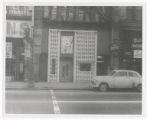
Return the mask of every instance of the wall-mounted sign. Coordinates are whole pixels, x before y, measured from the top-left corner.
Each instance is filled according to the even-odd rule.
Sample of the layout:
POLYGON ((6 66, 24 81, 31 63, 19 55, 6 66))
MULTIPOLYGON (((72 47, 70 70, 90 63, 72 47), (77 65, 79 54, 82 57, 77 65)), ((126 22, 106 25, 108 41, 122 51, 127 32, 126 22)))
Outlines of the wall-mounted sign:
POLYGON ((28 27, 30 28, 31 26, 31 22, 27 21, 19 21, 11 20, 7 20, 6 23, 6 37, 22 38, 24 37, 24 30, 27 26, 28 27))
POLYGON ((133 41, 132 48, 135 49, 142 49, 142 39, 140 38, 134 38, 133 41))
POLYGON ((9 16, 13 16, 26 17, 32 17, 32 13, 33 7, 31 6, 6 6, 6 15, 9 16))
POLYGON ((142 50, 134 50, 133 53, 133 57, 136 58, 142 58, 142 50))
POLYGON ((73 54, 73 36, 61 36, 61 54, 73 54))
POLYGON ((10 42, 6 42, 6 58, 12 58, 12 43, 10 42))

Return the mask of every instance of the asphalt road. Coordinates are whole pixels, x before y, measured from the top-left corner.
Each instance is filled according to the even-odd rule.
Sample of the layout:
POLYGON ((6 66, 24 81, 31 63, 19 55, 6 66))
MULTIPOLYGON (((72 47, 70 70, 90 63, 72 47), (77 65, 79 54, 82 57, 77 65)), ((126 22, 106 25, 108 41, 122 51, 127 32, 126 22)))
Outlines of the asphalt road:
POLYGON ((107 114, 114 114, 112 115, 119 114, 141 114, 142 110, 141 93, 137 92, 107 92, 101 92, 89 90, 6 90, 6 101, 5 110, 7 114, 94 114, 98 115, 107 114))

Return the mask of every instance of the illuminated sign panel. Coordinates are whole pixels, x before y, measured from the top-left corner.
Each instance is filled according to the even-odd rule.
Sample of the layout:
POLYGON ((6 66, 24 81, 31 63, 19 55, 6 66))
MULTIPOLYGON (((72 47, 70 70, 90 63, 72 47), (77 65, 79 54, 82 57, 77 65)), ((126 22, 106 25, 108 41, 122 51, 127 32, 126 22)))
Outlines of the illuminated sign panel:
POLYGON ((24 30, 27 26, 28 27, 30 28, 31 24, 31 22, 27 21, 19 21, 11 20, 7 20, 6 23, 6 37, 21 38, 25 37, 24 36, 24 30))

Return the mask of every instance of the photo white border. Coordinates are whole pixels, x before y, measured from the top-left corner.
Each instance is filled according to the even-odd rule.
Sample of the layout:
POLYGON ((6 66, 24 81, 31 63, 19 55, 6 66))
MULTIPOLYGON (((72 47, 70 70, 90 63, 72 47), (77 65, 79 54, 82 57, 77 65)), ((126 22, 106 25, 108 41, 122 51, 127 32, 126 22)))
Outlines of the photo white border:
POLYGON ((0 106, 2 106, 0 119, 2 120, 5 119, 17 120, 24 119, 22 120, 27 119, 31 120, 34 119, 44 120, 53 119, 63 119, 72 120, 77 119, 81 120, 84 119, 85 120, 89 119, 93 120, 97 119, 102 120, 111 120, 109 119, 118 120, 132 120, 147 119, 147 107, 146 109, 147 103, 146 105, 147 97, 145 96, 146 92, 146 73, 146 63, 147 65, 146 58, 146 53, 147 49, 146 40, 146 12, 146 4, 145 0, 99 0, 4 0, 3 1, 0 5, 1 8, 3 8, 0 14, 0 21, 2 28, 1 26, 0 33, 0 52, 1 61, 0 64, 1 66, 0 73, 2 73, 0 79, 0 96, 2 99, 1 103, 0 101, 0 106), (38 114, 40 115, 32 114, 17 114, 7 115, 4 113, 5 109, 5 40, 6 36, 4 32, 6 30, 5 27, 6 20, 5 13, 5 5, 26 5, 30 6, 34 5, 45 6, 49 5, 52 6, 54 5, 59 6, 105 6, 143 6, 143 21, 142 26, 143 32, 142 30, 143 36, 143 90, 142 94, 143 96, 142 105, 143 111, 142 115, 61 115, 50 115, 42 114, 44 115, 38 114))

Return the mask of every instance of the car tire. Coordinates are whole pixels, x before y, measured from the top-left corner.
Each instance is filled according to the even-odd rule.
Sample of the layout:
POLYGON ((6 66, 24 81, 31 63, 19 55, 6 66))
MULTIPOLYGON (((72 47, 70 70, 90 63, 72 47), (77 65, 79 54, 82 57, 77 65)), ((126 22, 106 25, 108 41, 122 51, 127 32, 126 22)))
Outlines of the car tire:
POLYGON ((106 83, 102 83, 101 85, 100 83, 99 90, 102 92, 108 91, 108 87, 109 88, 107 84, 106 83))
POLYGON ((142 85, 140 83, 137 87, 137 90, 140 92, 142 92, 142 85))

